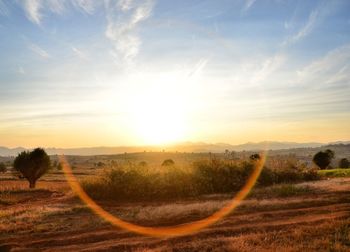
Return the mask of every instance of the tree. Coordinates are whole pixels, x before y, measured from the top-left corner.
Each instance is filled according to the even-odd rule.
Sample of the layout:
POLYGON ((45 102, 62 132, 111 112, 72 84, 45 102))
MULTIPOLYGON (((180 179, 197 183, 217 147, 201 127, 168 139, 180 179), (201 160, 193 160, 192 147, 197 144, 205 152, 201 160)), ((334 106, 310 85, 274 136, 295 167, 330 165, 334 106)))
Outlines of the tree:
POLYGON ((321 151, 315 154, 313 158, 313 162, 321 169, 325 169, 328 167, 335 155, 333 151, 329 149, 328 149, 324 151, 321 151))
POLYGON ((175 162, 171 159, 167 159, 163 161, 162 166, 170 166, 175 164, 175 162))
POLYGON ((25 178, 29 181, 29 188, 35 188, 36 181, 48 171, 50 167, 50 158, 47 154, 43 148, 37 148, 32 151, 24 151, 18 154, 14 161, 13 166, 16 171, 17 171, 25 178))
POLYGON ((253 154, 249 157, 251 161, 258 161, 262 158, 261 157, 260 155, 256 153, 257 154, 253 154))
POLYGON ((339 162, 339 168, 349 168, 350 166, 350 161, 346 158, 342 158, 339 162))
POLYGON ((0 173, 5 173, 7 170, 7 168, 5 164, 1 162, 0 165, 0 173))

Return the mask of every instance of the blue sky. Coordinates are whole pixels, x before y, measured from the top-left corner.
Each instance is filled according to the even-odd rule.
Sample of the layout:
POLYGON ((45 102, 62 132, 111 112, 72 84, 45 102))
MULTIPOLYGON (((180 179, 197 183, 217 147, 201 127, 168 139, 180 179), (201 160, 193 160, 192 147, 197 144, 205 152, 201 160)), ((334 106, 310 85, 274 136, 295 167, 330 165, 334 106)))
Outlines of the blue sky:
POLYGON ((178 141, 197 141, 239 143, 250 141, 272 140, 305 142, 310 141, 323 141, 350 140, 350 2, 346 0, 341 1, 243 0, 201 1, 131 0, 109 1, 75 0, 32 0, 14 1, 0 0, 0 145, 13 146, 46 146, 69 147, 77 146, 154 144, 178 141))

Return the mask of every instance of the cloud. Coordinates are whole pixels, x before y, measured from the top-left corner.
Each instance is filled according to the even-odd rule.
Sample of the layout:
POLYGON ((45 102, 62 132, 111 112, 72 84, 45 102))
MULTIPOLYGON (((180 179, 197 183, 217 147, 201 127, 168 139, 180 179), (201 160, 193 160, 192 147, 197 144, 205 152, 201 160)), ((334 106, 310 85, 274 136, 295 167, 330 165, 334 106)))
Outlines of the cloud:
POLYGON ((29 44, 29 49, 30 49, 35 53, 45 59, 47 59, 51 57, 48 52, 47 52, 38 46, 39 45, 32 44, 30 46, 29 44))
POLYGON ((7 6, 6 6, 5 2, 4 2, 1 0, 0 1, 0 15, 4 16, 8 16, 9 15, 9 11, 7 6))
POLYGON ((132 5, 132 0, 120 0, 118 3, 118 5, 122 11, 127 11, 131 9, 132 5))
POLYGON ((42 17, 40 10, 42 7, 41 1, 39 0, 25 0, 22 2, 27 16, 30 21, 39 25, 42 17))
POLYGON ((22 66, 18 66, 18 73, 23 74, 25 74, 25 71, 23 67, 22 66))
MULTIPOLYGON (((344 5, 339 1, 322 1, 321 4, 311 11, 305 23, 299 29, 289 36, 283 41, 282 46, 286 46, 297 43, 312 33, 313 30, 325 19, 329 16, 333 14, 340 9, 344 5)), ((296 20, 296 15, 294 14, 291 20, 284 23, 286 30, 291 30, 297 25, 296 20)))
POLYGON ((257 0, 245 0, 245 3, 243 9, 242 7, 242 12, 246 12, 247 11, 253 6, 256 1, 257 0))
POLYGON ((63 0, 47 0, 47 2, 46 2, 48 5, 49 9, 53 12, 58 14, 62 14, 65 10, 65 1, 63 0))
POLYGON ((72 47, 72 51, 73 51, 75 55, 81 59, 86 60, 88 60, 88 55, 87 57, 86 53, 83 52, 75 47, 72 47))
POLYGON ((100 1, 88 0, 73 0, 73 4, 80 9, 84 11, 85 13, 89 14, 93 14, 95 9, 95 3, 100 1))
POLYGON ((330 51, 323 57, 319 59, 314 61, 297 72, 299 82, 309 83, 312 82, 316 82, 320 84, 326 84, 347 83, 348 86, 350 82, 350 73, 346 70, 349 69, 350 55, 350 44, 345 45, 330 51))
MULTIPOLYGON (((35 24, 40 25, 43 17, 44 17, 44 12, 51 12, 57 14, 63 14, 69 5, 72 6, 81 11, 88 14, 93 14, 96 6, 101 5, 102 1, 84 0, 28 0, 18 1, 24 10, 28 19, 35 24)), ((0 3, 0 14, 2 9, 1 1, 0 3)))
POLYGON ((277 55, 265 59, 259 67, 257 71, 254 72, 252 76, 251 81, 253 84, 258 83, 260 83, 265 80, 273 73, 279 69, 285 62, 286 60, 286 56, 282 54, 275 54, 277 55))
POLYGON ((195 65, 188 75, 188 77, 192 78, 198 76, 202 71, 207 64, 208 63, 208 59, 205 59, 203 58, 199 60, 195 65))
POLYGON ((110 1, 107 1, 106 7, 107 15, 107 26, 105 34, 107 38, 113 42, 114 50, 111 54, 117 58, 122 58, 126 63, 130 63, 138 54, 141 43, 141 39, 137 34, 136 29, 142 21, 146 20, 151 14, 153 8, 154 2, 151 0, 146 0, 135 3, 135 2, 128 0, 119 1, 117 5, 112 5, 110 1))
POLYGON ((310 14, 307 21, 303 27, 295 34, 288 38, 284 43, 284 45, 294 44, 311 33, 311 32, 314 28, 317 20, 319 16, 319 11, 317 10, 315 10, 310 13, 310 14))

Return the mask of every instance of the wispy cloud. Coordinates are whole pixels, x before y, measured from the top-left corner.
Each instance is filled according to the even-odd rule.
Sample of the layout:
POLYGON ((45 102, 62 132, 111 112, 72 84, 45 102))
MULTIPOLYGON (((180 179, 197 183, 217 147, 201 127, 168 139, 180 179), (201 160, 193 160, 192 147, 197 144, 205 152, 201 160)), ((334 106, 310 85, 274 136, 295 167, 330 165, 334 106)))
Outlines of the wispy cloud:
POLYGON ((51 57, 49 53, 37 45, 35 44, 30 44, 29 47, 29 49, 33 51, 35 53, 41 57, 45 59, 47 59, 51 57))
POLYGON ((287 45, 296 43, 297 42, 311 33, 311 32, 314 28, 319 15, 319 11, 317 10, 313 10, 310 14, 306 23, 303 25, 299 31, 288 38, 283 42, 283 45, 287 45))
POLYGON ((73 0, 73 4, 77 7, 84 11, 85 13, 92 14, 94 13, 96 3, 100 1, 88 0, 73 0))
POLYGON ((348 44, 330 51, 323 57, 319 59, 314 61, 297 72, 299 81, 305 83, 316 82, 320 84, 324 83, 331 84, 336 84, 336 82, 347 83, 349 86, 350 79, 350 75, 349 71, 345 71, 349 68, 350 56, 350 44, 348 44))
POLYGON ((107 18, 107 26, 105 34, 107 38, 111 40, 113 43, 114 48, 113 55, 118 58, 122 58, 125 62, 130 63, 138 54, 141 43, 141 39, 137 34, 136 29, 142 21, 146 20, 151 14, 153 8, 154 2, 153 0, 147 0, 140 2, 136 3, 132 1, 128 0, 123 0, 118 2, 118 5, 114 5, 108 0, 106 4, 107 18))
POLYGON ((286 46, 297 43, 302 40, 306 37, 310 35, 327 17, 333 14, 340 9, 343 5, 341 1, 322 1, 317 7, 310 11, 308 16, 303 25, 299 27, 296 31, 294 28, 298 26, 296 12, 293 15, 291 20, 285 22, 285 28, 290 31, 294 30, 294 33, 291 34, 283 41, 282 46, 286 46))
POLYGON ((9 11, 7 5, 6 7, 6 3, 2 0, 0 0, 0 15, 4 16, 8 16, 9 15, 9 11))
MULTIPOLYGON (((63 14, 68 7, 68 6, 72 6, 76 9, 88 14, 93 14, 96 6, 101 5, 102 1, 84 0, 24 0, 18 2, 23 8, 26 14, 27 18, 35 24, 40 25, 44 16, 45 12, 51 12, 57 14, 63 14)), ((0 1, 0 14, 1 12, 1 6, 2 6, 0 1)))
POLYGON ((49 9, 53 12, 58 14, 62 14, 65 10, 66 6, 65 7, 66 1, 64 0, 47 0, 47 2, 46 2, 48 5, 49 9))
POLYGON ((286 60, 286 56, 282 54, 277 54, 264 60, 262 63, 259 67, 257 71, 253 72, 253 73, 251 80, 253 84, 262 82, 262 81, 266 80, 269 76, 280 68, 286 60))
POLYGON ((27 16, 30 21, 39 25, 41 20, 42 16, 40 12, 42 5, 40 0, 24 0, 23 2, 23 6, 27 16))
POLYGON ((75 55, 81 59, 86 60, 88 60, 88 55, 87 57, 86 53, 82 52, 82 51, 75 47, 71 47, 73 52, 74 52, 75 55))
POLYGON ((256 1, 257 0, 245 0, 245 3, 242 9, 242 12, 246 12, 247 11, 253 6, 256 1))
POLYGON ((23 74, 25 74, 25 71, 23 67, 22 66, 18 66, 18 73, 23 74))
POLYGON ((188 77, 192 78, 195 77, 201 73, 204 68, 207 64, 208 63, 208 59, 205 59, 203 58, 199 60, 195 65, 188 75, 188 77))

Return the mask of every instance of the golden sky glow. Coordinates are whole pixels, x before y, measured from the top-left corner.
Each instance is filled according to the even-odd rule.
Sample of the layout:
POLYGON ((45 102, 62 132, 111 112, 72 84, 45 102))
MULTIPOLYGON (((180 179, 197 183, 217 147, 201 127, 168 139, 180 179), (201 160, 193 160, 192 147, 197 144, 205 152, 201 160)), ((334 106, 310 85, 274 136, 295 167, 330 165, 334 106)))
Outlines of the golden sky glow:
POLYGON ((263 4, 258 1, 249 1, 249 6, 242 1, 207 1, 199 5, 195 3, 151 0, 130 1, 65 1, 59 4, 54 1, 0 1, 0 112, 0 146, 17 147, 77 147, 164 144, 183 141, 237 144, 262 141, 327 142, 350 139, 350 64, 350 50, 349 1, 315 1, 311 3, 274 1, 263 4))

